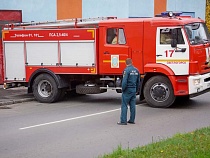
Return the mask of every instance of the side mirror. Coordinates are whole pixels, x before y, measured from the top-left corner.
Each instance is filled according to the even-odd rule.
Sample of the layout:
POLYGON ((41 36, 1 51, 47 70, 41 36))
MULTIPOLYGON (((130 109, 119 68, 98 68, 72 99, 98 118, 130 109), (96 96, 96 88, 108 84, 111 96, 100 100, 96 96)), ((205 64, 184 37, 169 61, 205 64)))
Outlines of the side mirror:
POLYGON ((171 43, 171 47, 174 48, 178 47, 177 46, 177 35, 178 37, 177 33, 177 29, 172 29, 171 34, 172 39, 171 43))
POLYGON ((177 39, 177 29, 172 29, 171 31, 171 35, 172 39, 177 39))
POLYGON ((172 49, 173 48, 177 48, 177 40, 176 39, 172 39, 171 44, 172 49))

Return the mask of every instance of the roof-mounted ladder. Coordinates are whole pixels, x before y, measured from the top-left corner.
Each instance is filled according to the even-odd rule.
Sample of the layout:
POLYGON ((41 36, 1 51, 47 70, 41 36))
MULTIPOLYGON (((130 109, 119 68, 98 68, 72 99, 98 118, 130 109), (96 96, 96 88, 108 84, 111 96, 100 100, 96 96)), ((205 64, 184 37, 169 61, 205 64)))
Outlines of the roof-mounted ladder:
POLYGON ((88 18, 84 19, 80 18, 66 19, 53 21, 39 22, 30 22, 6 24, 5 27, 5 29, 18 29, 25 28, 23 29, 38 28, 42 28, 65 27, 80 27, 86 25, 97 25, 100 21, 105 20, 113 19, 117 19, 117 17, 98 17, 96 18, 88 18))

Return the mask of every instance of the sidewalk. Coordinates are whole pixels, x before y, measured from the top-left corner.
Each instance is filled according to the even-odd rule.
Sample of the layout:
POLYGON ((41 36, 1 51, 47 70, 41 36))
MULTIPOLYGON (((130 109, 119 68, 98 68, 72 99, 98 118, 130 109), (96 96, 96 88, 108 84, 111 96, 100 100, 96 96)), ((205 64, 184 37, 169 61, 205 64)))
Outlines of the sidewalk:
POLYGON ((2 85, 0 85, 0 106, 9 105, 19 103, 30 101, 34 100, 33 94, 28 94, 27 92, 27 88, 25 87, 13 88, 4 90, 2 85))

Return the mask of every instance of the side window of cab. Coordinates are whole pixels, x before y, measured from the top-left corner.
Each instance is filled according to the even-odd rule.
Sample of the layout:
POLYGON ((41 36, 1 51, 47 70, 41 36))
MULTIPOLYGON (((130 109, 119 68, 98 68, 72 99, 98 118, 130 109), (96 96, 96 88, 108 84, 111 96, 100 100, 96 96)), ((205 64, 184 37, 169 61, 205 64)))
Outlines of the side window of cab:
POLYGON ((115 45, 119 44, 117 45, 122 45, 126 44, 126 42, 124 30, 123 28, 108 28, 107 31, 106 36, 106 40, 107 44, 111 44, 115 45))
POLYGON ((171 34, 171 29, 165 28, 167 29, 160 29, 160 44, 170 44, 172 39, 171 34))
MULTIPOLYGON (((160 44, 171 44, 172 38, 172 29, 167 28, 165 29, 160 29, 160 44)), ((176 38, 177 44, 185 44, 183 36, 181 30, 181 28, 176 28, 175 31, 177 35, 177 40, 176 38)))

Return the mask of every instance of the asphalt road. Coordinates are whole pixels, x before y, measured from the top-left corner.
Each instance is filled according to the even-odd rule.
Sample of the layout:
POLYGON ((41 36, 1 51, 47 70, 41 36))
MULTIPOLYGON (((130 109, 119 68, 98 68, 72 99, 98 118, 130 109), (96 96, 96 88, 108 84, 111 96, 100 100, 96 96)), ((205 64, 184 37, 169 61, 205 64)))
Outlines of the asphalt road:
POLYGON ((105 153, 110 153, 120 145, 124 148, 132 148, 140 146, 172 136, 178 132, 180 133, 189 132, 202 127, 210 126, 210 104, 209 93, 200 96, 193 99, 188 103, 179 103, 175 106, 171 108, 165 109, 150 108, 145 103, 141 104, 137 103, 137 113, 135 125, 130 124, 126 126, 120 126, 116 124, 119 120, 120 114, 121 95, 111 91, 106 93, 98 95, 89 95, 66 99, 62 102, 50 104, 44 104, 34 101, 11 105, 9 109, 0 109, 0 157, 3 158, 58 158, 65 158, 69 157, 74 158, 91 158, 96 157, 105 153))

